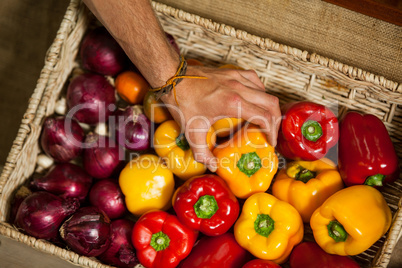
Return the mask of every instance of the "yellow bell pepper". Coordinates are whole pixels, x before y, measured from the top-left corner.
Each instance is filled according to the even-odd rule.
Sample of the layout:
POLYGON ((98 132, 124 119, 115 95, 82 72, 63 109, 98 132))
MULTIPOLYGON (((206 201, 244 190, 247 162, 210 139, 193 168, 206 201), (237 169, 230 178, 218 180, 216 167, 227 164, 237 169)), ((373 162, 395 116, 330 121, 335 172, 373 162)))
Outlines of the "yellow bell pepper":
POLYGON ((258 258, 273 261, 279 264, 285 262, 292 250, 294 246, 301 242, 303 238, 304 231, 302 219, 296 209, 288 203, 280 200, 273 196, 267 193, 256 193, 247 199, 243 206, 242 212, 234 227, 234 233, 236 241, 244 248, 258 258))
POLYGON ((391 211, 386 202, 382 194, 376 189, 370 186, 364 185, 357 185, 342 189, 327 199, 312 215, 310 222, 314 237, 316 241, 324 251, 331 254, 344 255, 356 255, 361 253, 369 248, 386 233, 390 226, 392 219, 391 211))
POLYGON ((139 216, 151 210, 166 210, 170 208, 171 204, 171 199, 173 195, 175 186, 173 174, 163 163, 162 159, 154 155, 146 154, 138 157, 129 162, 121 172, 119 178, 119 184, 123 194, 125 195, 125 200, 127 208, 134 215, 139 216))
POLYGON ((297 161, 289 163, 286 168, 281 170, 276 177, 273 183, 272 190, 273 195, 279 199, 287 202, 294 206, 301 216, 304 222, 308 223, 314 211, 330 196, 336 192, 344 188, 343 181, 339 173, 335 164, 329 159, 324 158, 316 161, 297 161))
POLYGON ((241 125, 244 121, 243 119, 239 118, 223 118, 218 120, 212 125, 215 131, 217 137, 226 137, 236 132, 236 131, 241 125))
MULTIPOLYGON (((206 170, 206 166, 203 164, 196 161, 183 132, 181 132, 180 127, 174 120, 168 120, 161 124, 156 130, 154 134, 154 147, 157 154, 164 159, 167 165, 168 169, 181 179, 186 180, 192 177, 204 174, 206 170)), ((212 149, 215 142, 215 137, 213 127, 207 132, 207 143, 210 149, 212 149)))
POLYGON ((228 186, 235 195, 240 198, 246 198, 257 192, 265 192, 269 187, 278 167, 278 159, 272 146, 268 142, 265 134, 254 125, 248 124, 239 131, 230 139, 214 149, 213 154, 217 157, 218 163, 218 167, 216 173, 227 182, 228 186))

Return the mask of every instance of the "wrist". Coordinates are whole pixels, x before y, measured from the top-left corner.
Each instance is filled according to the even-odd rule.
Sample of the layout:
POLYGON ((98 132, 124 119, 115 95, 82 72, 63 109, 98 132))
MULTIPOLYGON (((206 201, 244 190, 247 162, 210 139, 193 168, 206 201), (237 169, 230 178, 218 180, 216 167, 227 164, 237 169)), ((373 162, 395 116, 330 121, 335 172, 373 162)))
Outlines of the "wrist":
POLYGON ((170 78, 174 76, 176 72, 180 65, 180 55, 179 55, 175 52, 170 55, 164 59, 160 59, 162 60, 158 63, 158 68, 152 69, 154 70, 148 70, 152 72, 149 74, 150 78, 148 82, 152 88, 156 88, 161 87, 166 84, 166 83, 170 78))

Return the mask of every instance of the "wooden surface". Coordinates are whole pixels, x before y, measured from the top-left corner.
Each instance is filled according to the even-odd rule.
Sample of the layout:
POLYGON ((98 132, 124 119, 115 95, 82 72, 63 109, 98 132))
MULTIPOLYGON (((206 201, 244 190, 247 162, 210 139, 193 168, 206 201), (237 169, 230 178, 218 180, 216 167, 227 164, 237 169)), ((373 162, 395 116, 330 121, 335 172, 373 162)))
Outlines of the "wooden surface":
POLYGON ((352 1, 348 0, 323 0, 325 1, 366 15, 386 21, 397 25, 402 26, 402 0, 356 0, 352 1))
MULTIPOLYGON (((2 119, 2 126, 0 130, 0 166, 5 160, 12 143, 15 137, 23 114, 27 106, 28 100, 34 88, 41 69, 46 51, 52 42, 68 4, 69 0, 26 0, 22 1, 8 0, 0 0, 0 115, 2 119)), ((56 257, 45 254, 23 244, 0 235, 0 268, 24 268, 71 267, 75 266, 56 257)), ((400 242, 395 250, 389 267, 393 268, 402 267, 402 243, 400 242)), ((219 2, 230 2, 228 0, 219 2)))
POLYGON ((77 266, 63 260, 56 256, 52 256, 29 247, 29 246, 22 244, 7 237, 0 235, 0 268, 77 268, 77 266))

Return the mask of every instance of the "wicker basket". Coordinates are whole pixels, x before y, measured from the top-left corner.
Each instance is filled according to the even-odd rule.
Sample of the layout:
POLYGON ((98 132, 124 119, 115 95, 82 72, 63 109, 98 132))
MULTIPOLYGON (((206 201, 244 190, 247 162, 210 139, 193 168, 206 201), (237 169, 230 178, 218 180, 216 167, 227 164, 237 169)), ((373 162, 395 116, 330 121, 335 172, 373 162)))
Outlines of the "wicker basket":
MULTIPOLYGON (((270 93, 278 96, 282 102, 303 99, 329 104, 338 103, 340 115, 349 109, 375 114, 385 122, 400 158, 402 154, 402 115, 400 107, 402 103, 402 85, 367 72, 318 55, 276 43, 271 40, 254 36, 226 25, 222 25, 200 17, 157 3, 152 3, 165 30, 175 37, 183 54, 190 58, 198 58, 209 65, 216 66, 225 63, 233 63, 248 69, 255 69, 270 93)), ((44 117, 53 113, 55 104, 73 68, 77 65, 76 58, 80 42, 88 26, 94 22, 94 18, 79 0, 72 0, 69 6, 53 44, 47 52, 45 64, 33 94, 29 102, 28 107, 0 178, 0 234, 6 236, 44 252, 55 255, 74 264, 84 267, 109 267, 92 258, 83 257, 73 252, 23 234, 6 222, 14 191, 33 174, 37 156, 40 151, 38 140, 44 117)), ((382 191, 394 215, 390 231, 369 249, 354 258, 364 267, 386 267, 389 262, 392 251, 399 237, 402 223, 401 201, 402 191, 402 177, 396 182, 385 187, 382 191)))

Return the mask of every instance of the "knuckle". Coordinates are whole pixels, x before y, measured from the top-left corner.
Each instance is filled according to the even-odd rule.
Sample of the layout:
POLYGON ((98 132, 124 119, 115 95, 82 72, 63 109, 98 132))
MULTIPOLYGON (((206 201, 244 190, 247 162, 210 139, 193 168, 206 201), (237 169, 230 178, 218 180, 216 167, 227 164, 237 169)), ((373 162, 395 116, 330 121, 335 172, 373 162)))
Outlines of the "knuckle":
POLYGON ((227 86, 231 88, 236 89, 241 88, 243 85, 240 81, 233 79, 227 81, 227 86))
POLYGON ((272 102, 275 106, 279 106, 279 98, 275 96, 272 96, 272 102))
POLYGON ((232 93, 228 100, 229 104, 232 105, 236 105, 241 103, 242 101, 242 97, 237 93, 232 93))
POLYGON ((195 151, 194 156, 195 161, 202 163, 205 162, 206 158, 204 153, 196 152, 195 151))

